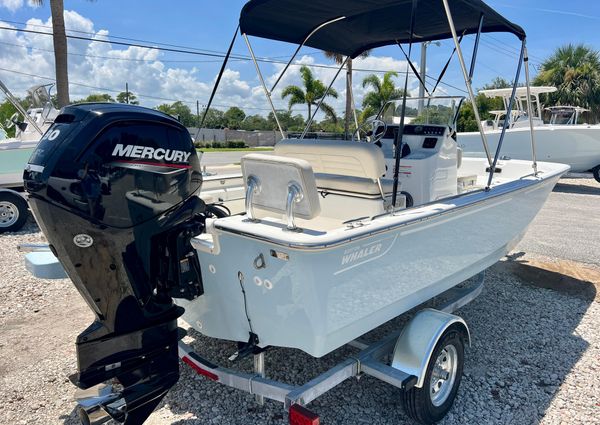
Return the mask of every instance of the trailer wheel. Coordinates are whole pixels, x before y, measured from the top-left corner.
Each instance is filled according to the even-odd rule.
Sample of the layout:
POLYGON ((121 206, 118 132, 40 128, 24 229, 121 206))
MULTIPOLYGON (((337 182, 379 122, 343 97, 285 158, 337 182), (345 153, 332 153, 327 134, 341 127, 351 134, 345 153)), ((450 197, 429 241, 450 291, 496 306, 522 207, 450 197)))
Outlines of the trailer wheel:
POLYGON ((600 164, 592 169, 593 175, 595 180, 600 183, 600 164))
POLYGON ((0 233, 7 232, 17 231, 24 225, 27 219, 28 209, 27 203, 24 198, 15 192, 3 191, 0 194, 0 233))
POLYGON ((450 327, 441 337, 432 353, 426 372, 424 383, 421 389, 414 387, 403 393, 403 402, 406 413, 415 420, 424 424, 432 424, 442 419, 452 407, 462 377, 464 360, 464 343, 462 333, 455 327, 450 327))

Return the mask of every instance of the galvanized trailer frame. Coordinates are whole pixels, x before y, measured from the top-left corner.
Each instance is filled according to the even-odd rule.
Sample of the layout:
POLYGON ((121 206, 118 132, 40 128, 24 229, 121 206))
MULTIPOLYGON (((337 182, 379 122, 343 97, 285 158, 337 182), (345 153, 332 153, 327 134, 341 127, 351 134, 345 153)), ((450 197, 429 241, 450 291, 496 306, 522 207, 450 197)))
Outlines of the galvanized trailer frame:
MULTIPOLYGON (((254 355, 254 373, 243 372, 217 365, 196 353, 191 346, 180 340, 179 345, 179 355, 182 361, 200 375, 226 386, 238 389, 255 395, 258 403, 262 404, 265 398, 283 403, 284 409, 289 415, 290 423, 299 423, 293 421, 294 415, 300 414, 307 423, 318 424, 318 416, 303 407, 351 377, 368 375, 407 391, 417 384, 418 379, 415 375, 391 366, 389 360, 390 356, 396 357, 394 352, 397 341, 402 334, 403 328, 372 344, 367 344, 357 339, 347 344, 362 351, 348 358, 301 386, 295 386, 269 379, 265 376, 264 361, 265 352, 254 355), (310 423, 311 417, 315 421, 310 423)), ((455 287, 444 293, 445 301, 437 307, 436 311, 451 313, 472 301, 482 292, 485 279, 485 270, 475 277, 476 282, 468 287, 455 287)))

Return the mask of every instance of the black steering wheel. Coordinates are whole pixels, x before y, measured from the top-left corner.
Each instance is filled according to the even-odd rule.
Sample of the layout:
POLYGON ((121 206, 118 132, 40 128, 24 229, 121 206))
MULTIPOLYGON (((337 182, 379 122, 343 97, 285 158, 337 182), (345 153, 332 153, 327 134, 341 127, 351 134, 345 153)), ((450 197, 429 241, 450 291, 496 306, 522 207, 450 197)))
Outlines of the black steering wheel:
POLYGON ((383 138, 386 133, 387 129, 387 124, 383 120, 376 118, 367 120, 356 129, 352 134, 352 141, 364 141, 368 143, 377 143, 383 138), (364 133, 364 139, 360 136, 364 133))

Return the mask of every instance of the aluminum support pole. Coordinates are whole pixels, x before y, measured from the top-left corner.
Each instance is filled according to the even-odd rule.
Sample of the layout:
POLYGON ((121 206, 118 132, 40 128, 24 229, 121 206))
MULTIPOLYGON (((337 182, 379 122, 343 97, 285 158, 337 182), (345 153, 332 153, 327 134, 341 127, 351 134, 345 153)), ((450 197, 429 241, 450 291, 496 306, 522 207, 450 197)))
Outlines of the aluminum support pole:
POLYGON ((271 108, 274 115, 274 118, 276 122, 282 138, 285 138, 285 135, 282 129, 280 122, 279 122, 275 108, 271 98, 271 94, 268 89, 266 85, 259 66, 248 38, 246 34, 243 34, 243 37, 250 53, 251 57, 256 69, 259 79, 264 90, 266 96, 271 108))
POLYGON ((459 61, 469 96, 470 101, 472 105, 475 117, 482 139, 483 145, 488 162, 491 168, 493 163, 486 135, 483 128, 471 82, 469 76, 458 38, 456 30, 449 5, 447 0, 442 0, 453 39, 458 56, 459 61))
POLYGON ((40 135, 43 135, 44 133, 34 120, 30 117, 25 109, 21 105, 18 100, 14 97, 10 91, 4 84, 1 80, 0 82, 0 88, 4 93, 7 99, 17 110, 21 114, 25 120, 29 122, 40 135))
POLYGON ((310 38, 317 32, 324 27, 335 22, 342 20, 346 18, 345 15, 328 21, 321 24, 311 31, 311 32, 303 41, 298 47, 295 51, 291 58, 282 71, 279 75, 276 81, 273 85, 270 91, 273 92, 275 88, 301 49, 310 38))
POLYGON ((470 70, 469 75, 469 79, 472 81, 475 69, 477 55, 479 48, 479 44, 484 20, 484 16, 485 15, 481 14, 477 33, 476 38, 474 45, 473 55, 472 56, 470 70))
MULTIPOLYGON (((523 40, 524 58, 526 83, 527 91, 527 106, 529 121, 531 138, 532 158, 532 166, 536 177, 538 172, 537 168, 536 145, 534 127, 533 121, 531 93, 529 66, 529 62, 528 53, 526 45, 526 40, 523 40)), ((539 109, 539 103, 538 106, 539 109)))
MULTIPOLYGON (((506 116, 510 116, 515 101, 517 88, 520 77, 520 74, 525 52, 525 45, 523 42, 522 46, 514 82, 510 99, 508 102, 506 113, 506 116)), ((495 172, 496 166, 502 146, 508 126, 505 121, 505 123, 503 126, 502 131, 499 138, 498 144, 494 158, 492 166, 490 168, 488 182, 486 189, 487 191, 491 187, 493 176, 495 172)))

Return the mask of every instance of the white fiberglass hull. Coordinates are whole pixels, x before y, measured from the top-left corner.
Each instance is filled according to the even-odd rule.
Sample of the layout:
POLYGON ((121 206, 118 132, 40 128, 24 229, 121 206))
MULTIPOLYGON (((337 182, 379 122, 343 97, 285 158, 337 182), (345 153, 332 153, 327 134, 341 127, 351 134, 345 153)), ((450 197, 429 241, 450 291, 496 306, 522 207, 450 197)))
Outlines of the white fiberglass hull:
POLYGON ((34 149, 38 142, 34 141, 24 142, 13 138, 0 141, 0 187, 8 187, 17 188, 23 186, 23 171, 34 149))
MULTIPOLYGON (((572 172, 584 172, 600 165, 600 126, 572 125, 543 125, 535 128, 536 152, 538 161, 561 163, 570 165, 572 172)), ((509 157, 514 159, 531 160, 532 156, 530 133, 529 127, 508 129, 506 133, 500 155, 509 157)), ((480 132, 470 132, 468 133, 458 133, 457 143, 463 150, 465 156, 475 156, 484 157, 484 151, 480 132)), ((501 130, 485 132, 493 155, 497 147, 501 130)))
MULTIPOLYGON (((259 237, 261 224, 250 224, 238 215, 214 221, 212 254, 206 249, 199 249, 205 294, 192 302, 178 301, 186 310, 183 319, 206 336, 236 341, 247 341, 250 330, 248 317, 261 345, 298 348, 316 357, 320 357, 469 278, 497 262, 520 240, 529 224, 541 208, 558 179, 569 168, 563 165, 540 163, 540 178, 527 177, 498 184, 490 192, 479 191, 431 204, 376 218, 365 225, 321 233, 307 230, 298 234, 276 228, 270 237, 259 237), (239 272, 243 278, 246 301, 240 288, 239 272)), ((485 170, 485 160, 465 158, 467 168, 485 170)), ((523 176, 532 165, 520 161, 505 161, 517 165, 523 176)), ((505 163, 503 173, 508 173, 510 167, 505 163)))

